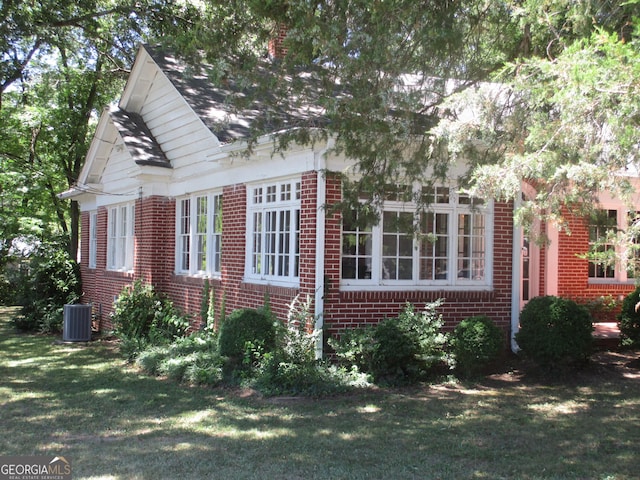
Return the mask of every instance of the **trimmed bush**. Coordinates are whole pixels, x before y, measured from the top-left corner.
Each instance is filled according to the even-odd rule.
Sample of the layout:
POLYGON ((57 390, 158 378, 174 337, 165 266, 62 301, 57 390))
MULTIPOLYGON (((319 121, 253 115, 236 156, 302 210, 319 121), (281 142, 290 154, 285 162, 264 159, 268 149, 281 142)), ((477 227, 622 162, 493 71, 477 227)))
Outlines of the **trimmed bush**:
POLYGON ((622 303, 621 311, 618 317, 620 331, 624 338, 629 340, 634 345, 640 345, 640 312, 636 310, 636 306, 640 301, 640 287, 639 287, 625 297, 622 303))
POLYGON ((228 315, 221 325, 218 340, 218 347, 220 355, 227 357, 233 362, 239 362, 244 358, 248 348, 257 351, 267 352, 273 350, 275 344, 276 332, 272 315, 253 309, 239 309, 228 315))
POLYGON ((492 362, 496 360, 505 348, 505 341, 504 334, 489 317, 482 315, 467 318, 458 324, 454 330, 451 343, 457 370, 464 375, 471 375, 477 373, 485 368, 492 362))
POLYGON ((584 362, 588 359, 591 353, 593 341, 592 336, 593 328, 592 319, 587 309, 571 300, 553 296, 544 296, 531 299, 520 313, 520 329, 515 338, 523 353, 539 365, 547 368, 584 362))

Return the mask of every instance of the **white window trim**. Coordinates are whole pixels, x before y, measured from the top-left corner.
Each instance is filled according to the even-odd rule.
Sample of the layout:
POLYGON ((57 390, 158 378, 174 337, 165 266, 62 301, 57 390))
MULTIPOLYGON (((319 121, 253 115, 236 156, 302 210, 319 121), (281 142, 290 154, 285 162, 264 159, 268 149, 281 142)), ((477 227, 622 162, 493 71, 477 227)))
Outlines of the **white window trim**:
POLYGON ((132 272, 134 267, 135 203, 128 203, 112 206, 108 209, 107 244, 107 270, 113 271, 132 272), (123 223, 122 218, 123 212, 126 216, 126 222, 123 223))
MULTIPOLYGON (((432 204, 429 211, 448 214, 448 263, 452 266, 448 271, 448 279, 422 280, 417 278, 419 270, 419 241, 413 238, 413 264, 414 280, 393 280, 381 278, 383 226, 382 221, 372 227, 372 272, 376 272, 376 276, 372 275, 372 279, 343 279, 341 272, 340 287, 341 291, 434 291, 438 290, 457 291, 490 291, 493 284, 493 272, 494 204, 491 200, 480 206, 473 206, 459 203, 459 196, 454 187, 449 192, 450 199, 448 204, 432 204), (458 226, 457 222, 459 214, 471 213, 475 211, 482 213, 485 218, 485 254, 484 279, 478 280, 459 278, 451 273, 456 271, 458 259, 458 226)), ((404 211, 416 214, 416 207, 413 203, 395 202, 384 202, 383 211, 404 211)), ((341 243, 343 237, 341 228, 341 243)), ((414 190, 422 187, 416 186, 414 190)))
POLYGON ((217 207, 217 201, 223 202, 221 190, 184 196, 176 199, 176 220, 175 275, 181 275, 208 278, 221 278, 221 253, 222 231, 216 233, 215 228, 216 216, 223 213, 217 207), (207 198, 206 239, 206 269, 202 271, 197 263, 197 211, 199 198, 207 198), (187 234, 189 243, 189 267, 186 269, 182 267, 182 256, 181 237, 182 203, 185 199, 190 201, 189 224, 189 230, 187 234), (216 256, 218 260, 219 269, 216 269, 216 256))
MULTIPOLYGON (((300 263, 300 231, 295 229, 296 223, 296 210, 298 214, 298 228, 300 228, 301 214, 301 177, 296 177, 255 184, 247 185, 246 232, 245 272, 244 280, 251 283, 298 288, 300 282, 299 277, 300 263), (285 276, 279 275, 271 275, 253 271, 255 241, 258 236, 262 247, 265 245, 266 225, 264 219, 266 212, 280 212, 290 211, 290 218, 289 241, 287 257, 289 274, 285 276), (254 233, 254 214, 262 214, 262 228, 257 237, 254 233), (268 187, 276 187, 276 200, 267 203, 268 187), (282 187, 290 189, 291 198, 287 200, 281 200, 282 187), (256 202, 256 189, 262 189, 260 196, 262 202, 256 202)), ((267 252, 261 247, 260 257, 260 265, 265 265, 267 252)))
MULTIPOLYGON (((588 284, 596 285, 611 284, 634 284, 638 278, 629 278, 627 272, 627 252, 623 251, 622 245, 616 245, 615 248, 616 263, 614 267, 615 272, 613 277, 604 278, 588 276, 588 284)), ((629 210, 618 205, 604 205, 601 206, 601 210, 616 210, 616 221, 618 230, 627 230, 627 226, 629 210)), ((592 225, 588 225, 589 233, 592 225)), ((591 242, 589 242, 589 249, 591 249, 591 242)))
POLYGON ((97 221, 98 216, 97 211, 90 211, 89 214, 89 232, 88 267, 91 269, 97 269, 97 221))

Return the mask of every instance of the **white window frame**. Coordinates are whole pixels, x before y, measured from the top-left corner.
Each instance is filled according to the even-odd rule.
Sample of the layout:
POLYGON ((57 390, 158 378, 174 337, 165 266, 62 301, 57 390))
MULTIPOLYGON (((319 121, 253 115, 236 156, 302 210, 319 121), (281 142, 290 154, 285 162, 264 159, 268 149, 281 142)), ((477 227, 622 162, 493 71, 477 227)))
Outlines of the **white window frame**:
POLYGON ((127 203, 113 206, 108 209, 108 227, 107 250, 107 270, 130 272, 134 267, 135 203, 127 203))
MULTIPOLYGON (((588 284, 616 284, 620 283, 629 284, 636 282, 637 278, 628 275, 627 260, 629 252, 625 251, 623 246, 606 244, 607 248, 615 248, 615 254, 616 262, 613 268, 613 276, 608 277, 596 276, 592 276, 591 270, 594 262, 589 262, 588 284)), ((616 211, 616 228, 621 231, 625 231, 628 227, 629 217, 631 213, 626 208, 622 208, 618 206, 611 206, 603 205, 601 210, 606 211, 616 211)), ((593 247, 594 243, 591 238, 591 229, 595 226, 589 223, 589 250, 593 247)), ((596 265, 596 270, 600 266, 596 265)))
POLYGON ((222 192, 206 192, 178 198, 176 205, 176 233, 175 270, 176 274, 203 277, 220 277, 221 273, 222 214, 223 202, 222 192))
MULTIPOLYGON (((426 210, 435 214, 445 214, 447 223, 446 246, 448 268, 443 278, 420 279, 420 260, 427 257, 422 254, 420 245, 421 239, 412 235, 412 278, 401 279, 384 278, 386 269, 383 268, 384 218, 384 212, 408 213, 412 215, 415 229, 419 229, 420 216, 417 205, 413 202, 393 201, 384 201, 380 222, 370 228, 371 267, 370 278, 342 278, 344 266, 343 259, 345 252, 344 245, 341 245, 341 273, 340 288, 345 291, 412 290, 490 290, 493 282, 493 244, 494 214, 493 201, 473 205, 468 197, 458 194, 453 187, 449 187, 449 193, 443 196, 439 203, 435 201, 430 203, 426 210), (484 245, 482 260, 483 264, 483 274, 480 278, 471 275, 467 278, 455 274, 462 259, 459 255, 459 222, 461 215, 482 216, 484 222, 483 235, 471 240, 471 244, 479 242, 484 245)), ((417 195, 421 195, 421 186, 413 186, 413 199, 417 195)), ((341 229, 341 243, 345 238, 345 231, 341 229)), ((409 258, 404 256, 404 262, 409 258)), ((365 230, 365 237, 369 230, 365 230)))
POLYGON ((97 229, 97 222, 98 216, 97 211, 90 211, 89 214, 89 228, 88 263, 88 267, 91 269, 95 269, 97 266, 97 246, 98 242, 97 229))
POLYGON ((298 177, 247 186, 247 244, 245 266, 245 280, 250 282, 295 287, 299 287, 300 253, 301 193, 301 179, 298 177))

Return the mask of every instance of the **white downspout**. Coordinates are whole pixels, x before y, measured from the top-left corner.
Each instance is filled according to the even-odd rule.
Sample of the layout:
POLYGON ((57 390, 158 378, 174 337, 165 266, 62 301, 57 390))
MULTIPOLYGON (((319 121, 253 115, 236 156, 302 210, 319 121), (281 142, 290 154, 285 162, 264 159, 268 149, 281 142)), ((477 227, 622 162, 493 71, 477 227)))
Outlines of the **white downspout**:
MULTIPOLYGON (((521 280, 521 267, 522 243, 523 229, 514 224, 513 231, 512 262, 512 287, 511 310, 511 350, 515 353, 519 352, 519 347, 515 339, 515 335, 519 329, 520 298, 521 280)), ((522 194, 520 190, 514 202, 514 212, 520 207, 522 194)))
POLYGON ((324 334, 323 330, 324 324, 324 290, 325 280, 324 276, 325 268, 325 221, 326 217, 324 205, 326 201, 326 181, 323 170, 325 169, 325 154, 326 150, 322 150, 316 154, 315 168, 317 177, 317 190, 316 207, 317 211, 316 222, 315 287, 314 309, 316 344, 315 353, 317 359, 323 359, 324 334))

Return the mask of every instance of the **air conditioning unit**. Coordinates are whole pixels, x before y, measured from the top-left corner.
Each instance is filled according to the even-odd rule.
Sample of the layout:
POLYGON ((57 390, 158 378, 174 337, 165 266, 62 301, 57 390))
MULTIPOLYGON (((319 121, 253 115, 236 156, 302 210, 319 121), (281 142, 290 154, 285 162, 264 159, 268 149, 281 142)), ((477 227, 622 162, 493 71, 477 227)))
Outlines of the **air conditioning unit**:
POLYGON ((92 305, 78 304, 68 304, 63 306, 63 341, 78 342, 91 340, 92 310, 92 305))

